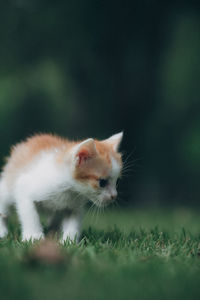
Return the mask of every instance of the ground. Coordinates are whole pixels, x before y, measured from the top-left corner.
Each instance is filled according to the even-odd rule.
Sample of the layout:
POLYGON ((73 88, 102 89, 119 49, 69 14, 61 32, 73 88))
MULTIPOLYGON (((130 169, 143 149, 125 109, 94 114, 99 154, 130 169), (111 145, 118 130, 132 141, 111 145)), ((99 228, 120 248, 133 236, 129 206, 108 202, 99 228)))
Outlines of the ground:
POLYGON ((15 215, 9 220, 10 234, 8 238, 0 240, 0 300, 9 299, 57 300, 64 299, 90 299, 94 300, 107 299, 123 300, 158 299, 200 299, 200 233, 199 210, 193 210, 185 208, 168 209, 127 209, 118 208, 116 209, 109 209, 97 216, 90 212, 85 216, 83 238, 79 245, 66 243, 57 253, 57 258, 47 261, 37 253, 38 242, 34 246, 30 243, 21 243, 19 236, 20 231, 15 215))

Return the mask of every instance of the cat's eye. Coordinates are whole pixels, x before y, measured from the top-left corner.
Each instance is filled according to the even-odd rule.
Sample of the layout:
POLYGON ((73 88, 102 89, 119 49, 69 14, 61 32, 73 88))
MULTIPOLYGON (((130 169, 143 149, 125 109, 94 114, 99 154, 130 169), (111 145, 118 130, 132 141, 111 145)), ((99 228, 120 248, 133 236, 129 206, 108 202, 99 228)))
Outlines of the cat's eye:
POLYGON ((99 186, 102 188, 106 187, 108 184, 108 179, 99 179, 99 186))

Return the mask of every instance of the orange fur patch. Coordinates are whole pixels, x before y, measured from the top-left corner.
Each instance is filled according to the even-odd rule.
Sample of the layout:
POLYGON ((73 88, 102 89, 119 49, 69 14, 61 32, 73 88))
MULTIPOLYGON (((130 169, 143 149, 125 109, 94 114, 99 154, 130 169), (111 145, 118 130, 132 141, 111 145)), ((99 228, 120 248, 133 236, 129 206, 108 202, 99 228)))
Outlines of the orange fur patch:
MULTIPOLYGON (((73 142, 55 135, 47 134, 40 134, 29 138, 24 142, 18 144, 11 149, 11 154, 7 161, 7 163, 3 170, 4 175, 6 178, 8 183, 12 183, 21 170, 23 168, 33 161, 36 156, 43 151, 49 151, 55 149, 59 150, 56 154, 56 161, 61 164, 63 163, 65 157, 67 152, 71 150, 71 148, 80 143, 82 141, 73 142)), ((111 168, 111 163, 110 156, 114 157, 118 162, 120 164, 122 164, 121 157, 120 153, 116 153, 110 145, 103 141, 94 140, 98 154, 84 161, 84 157, 82 157, 84 163, 79 165, 81 167, 77 167, 74 174, 74 178, 81 181, 89 181, 93 187, 97 187, 99 178, 108 178, 111 168)))
MULTIPOLYGON (((11 148, 11 156, 7 159, 7 163, 3 170, 3 172, 7 179, 8 183, 12 182, 16 177, 19 174, 20 170, 30 163, 41 151, 47 151, 53 149, 61 149, 65 152, 72 147, 75 143, 62 138, 55 135, 47 134, 41 134, 28 138, 27 140, 16 145, 11 148)), ((59 161, 59 155, 58 158, 59 161)))
POLYGON ((97 154, 89 159, 84 161, 83 163, 76 168, 74 176, 76 180, 87 182, 95 188, 99 188, 98 180, 101 178, 105 178, 109 177, 111 170, 112 166, 111 161, 111 156, 116 159, 119 164, 122 165, 121 155, 120 153, 116 153, 110 145, 105 142, 101 141, 95 140, 95 145, 97 150, 97 154))

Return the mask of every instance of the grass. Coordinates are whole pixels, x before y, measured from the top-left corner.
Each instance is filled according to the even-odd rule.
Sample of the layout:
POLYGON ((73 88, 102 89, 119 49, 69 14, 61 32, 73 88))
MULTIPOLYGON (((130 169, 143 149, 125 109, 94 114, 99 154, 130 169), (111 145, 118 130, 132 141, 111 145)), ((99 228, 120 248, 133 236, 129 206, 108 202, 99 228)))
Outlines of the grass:
POLYGON ((14 217, 9 224, 11 232, 9 238, 0 240, 0 299, 31 299, 35 300, 52 299, 84 299, 116 299, 130 300, 151 299, 200 299, 200 231, 199 212, 181 208, 170 210, 147 210, 122 209, 108 210, 97 218, 88 213, 85 219, 83 234, 84 238, 79 245, 66 243, 62 248, 62 261, 57 264, 52 264, 41 261, 33 260, 31 254, 35 246, 30 243, 21 243, 19 239, 19 228, 14 217))

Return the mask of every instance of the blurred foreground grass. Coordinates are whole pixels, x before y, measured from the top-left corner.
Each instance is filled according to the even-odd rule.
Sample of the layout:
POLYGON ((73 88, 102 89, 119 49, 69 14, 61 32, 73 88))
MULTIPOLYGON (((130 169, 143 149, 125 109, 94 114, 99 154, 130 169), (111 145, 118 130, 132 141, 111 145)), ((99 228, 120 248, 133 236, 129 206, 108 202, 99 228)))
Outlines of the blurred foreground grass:
POLYGON ((67 243, 61 247, 62 259, 57 265, 40 261, 33 261, 30 256, 33 246, 29 243, 21 243, 18 238, 19 229, 15 219, 11 219, 10 224, 11 233, 9 237, 0 241, 0 299, 49 299, 132 299, 200 299, 200 287, 199 283, 200 273, 200 242, 199 211, 178 208, 173 210, 151 210, 133 209, 127 210, 114 209, 108 210, 96 217, 92 212, 87 214, 84 223, 83 240, 77 245, 67 243))

